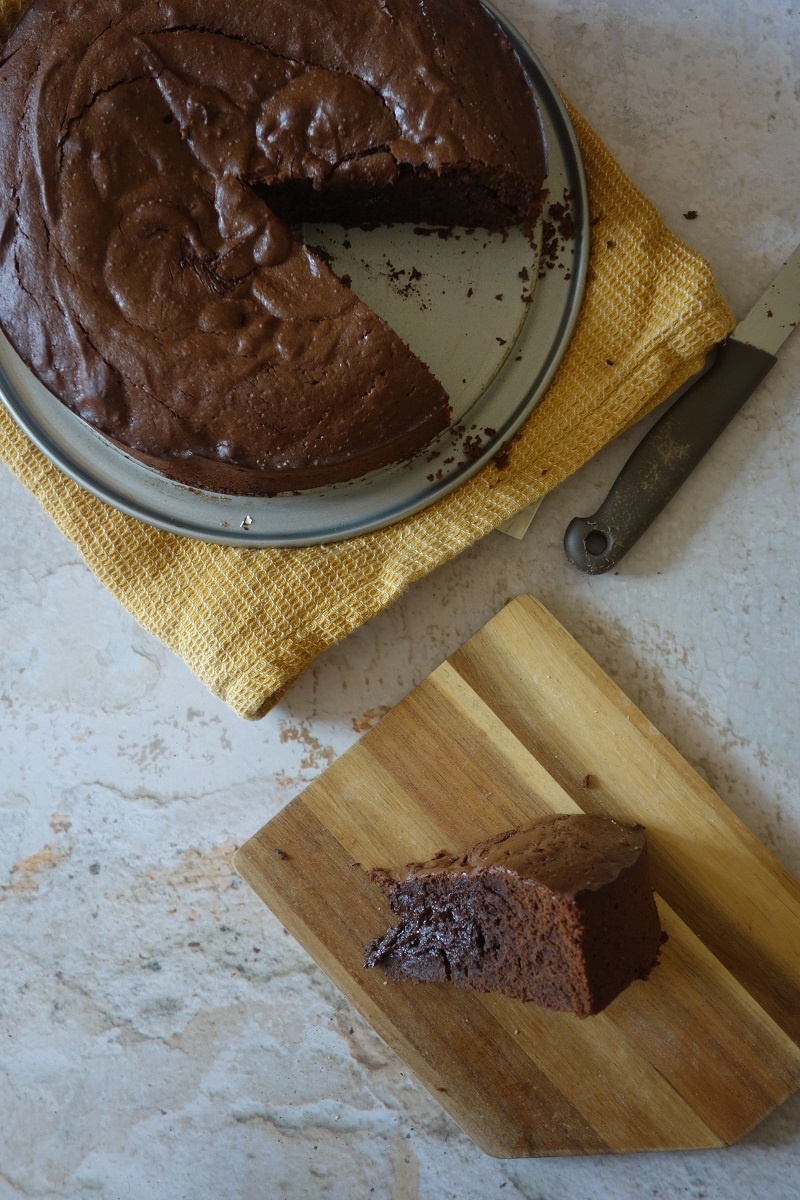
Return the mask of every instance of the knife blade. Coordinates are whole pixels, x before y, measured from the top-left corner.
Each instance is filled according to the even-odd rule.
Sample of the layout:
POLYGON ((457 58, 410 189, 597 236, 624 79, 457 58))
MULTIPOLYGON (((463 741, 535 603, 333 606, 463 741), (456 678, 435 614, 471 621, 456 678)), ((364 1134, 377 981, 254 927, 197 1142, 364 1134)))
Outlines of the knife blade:
POLYGON ((600 508, 591 517, 574 517, 567 529, 563 543, 569 561, 587 574, 600 575, 616 565, 653 522, 776 362, 777 351, 800 321, 800 245, 726 341, 717 348, 704 370, 692 385, 678 393, 678 398, 644 437, 625 464, 600 508))

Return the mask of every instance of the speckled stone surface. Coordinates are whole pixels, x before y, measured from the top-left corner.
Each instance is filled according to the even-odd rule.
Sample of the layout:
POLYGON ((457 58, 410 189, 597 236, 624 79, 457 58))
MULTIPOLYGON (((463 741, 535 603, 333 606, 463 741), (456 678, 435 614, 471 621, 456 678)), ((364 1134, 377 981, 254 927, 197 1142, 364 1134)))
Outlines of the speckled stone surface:
MULTIPOLYGON (((313 1197, 446 1200, 501 1195, 507 1200, 629 1200, 654 1197, 796 1200, 800 1175, 800 1096, 788 1102, 741 1144, 727 1151, 582 1160, 494 1162, 469 1142, 231 870, 231 852, 514 594, 529 590, 544 602, 790 870, 800 875, 798 648, 800 569, 797 551, 800 337, 795 334, 768 380, 618 573, 589 581, 566 564, 560 542, 569 518, 594 511, 637 435, 623 437, 544 503, 524 542, 497 534, 410 590, 400 603, 321 659, 274 713, 254 726, 236 719, 106 594, 34 502, 6 472, 0 479, 0 907, 0 1200, 16 1197, 251 1200, 313 1197)), ((531 39, 553 74, 679 233, 709 256, 733 309, 742 316, 800 238, 796 166, 800 129, 800 10, 760 0, 718 0, 681 6, 613 0, 504 0, 503 7, 531 39)))

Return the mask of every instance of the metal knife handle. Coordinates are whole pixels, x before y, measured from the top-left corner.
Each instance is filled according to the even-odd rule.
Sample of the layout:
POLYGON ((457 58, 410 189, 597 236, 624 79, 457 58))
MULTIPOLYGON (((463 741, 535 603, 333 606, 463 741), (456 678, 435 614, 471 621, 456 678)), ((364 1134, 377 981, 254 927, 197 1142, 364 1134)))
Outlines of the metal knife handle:
POLYGON ((602 574, 617 564, 656 518, 777 360, 774 356, 758 348, 732 338, 719 348, 713 367, 686 391, 642 439, 620 472, 603 504, 592 517, 572 519, 563 540, 569 562, 590 575, 602 574))

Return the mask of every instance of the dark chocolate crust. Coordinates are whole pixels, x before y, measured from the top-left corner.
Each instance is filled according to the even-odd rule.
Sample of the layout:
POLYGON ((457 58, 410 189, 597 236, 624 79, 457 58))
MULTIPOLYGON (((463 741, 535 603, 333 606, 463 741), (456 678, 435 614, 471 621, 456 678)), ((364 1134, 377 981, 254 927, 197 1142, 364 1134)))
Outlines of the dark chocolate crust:
POLYGON ((381 966, 391 980, 410 982, 448 981, 469 990, 499 993, 583 1017, 599 1012, 636 978, 645 978, 656 961, 662 933, 649 877, 644 829, 627 827, 606 818, 582 814, 548 816, 525 827, 500 834, 459 856, 441 853, 427 863, 410 865, 405 879, 397 880, 383 870, 371 873, 401 922, 365 948, 365 966, 381 966))
POLYGON ((202 0, 34 0, 0 56, 0 326, 39 378, 70 408, 134 456, 192 487, 263 495, 347 479, 411 455, 449 424, 449 398, 424 363, 291 232, 287 223, 308 215, 348 222, 407 219, 500 227, 535 219, 546 166, 539 117, 527 82, 507 40, 476 0, 238 0, 234 5, 202 0))

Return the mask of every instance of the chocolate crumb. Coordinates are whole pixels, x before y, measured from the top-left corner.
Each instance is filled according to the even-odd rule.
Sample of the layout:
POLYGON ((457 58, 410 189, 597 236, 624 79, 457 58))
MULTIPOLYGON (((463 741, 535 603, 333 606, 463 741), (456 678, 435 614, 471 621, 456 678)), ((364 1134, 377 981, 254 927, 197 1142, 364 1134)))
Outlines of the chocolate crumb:
POLYGON ((688 220, 692 220, 697 219, 699 213, 695 210, 689 210, 683 214, 684 218, 688 220))
POLYGON ((274 856, 282 860, 288 860, 289 858, 288 854, 280 848, 275 848, 273 852, 274 856))
POLYGON ((493 458, 493 461, 498 470, 503 470, 509 465, 510 457, 511 441, 507 441, 493 458))
POLYGON ((612 358, 607 358, 606 360, 606 364, 610 366, 613 366, 615 360, 611 359, 612 358))
POLYGON ((530 277, 527 268, 523 266, 518 273, 518 277, 524 282, 528 281, 530 277))
POLYGON ((482 452, 482 439, 478 436, 467 435, 464 440, 462 448, 464 454, 473 461, 478 459, 482 452))
POLYGON ((503 346, 507 344, 507 340, 497 336, 496 339, 499 345, 503 346))
POLYGON ((473 288, 471 287, 470 287, 467 292, 467 298, 471 298, 473 296, 474 292, 473 288))
POLYGON ((581 780, 579 786, 585 789, 590 787, 595 783, 594 777, 590 774, 586 774, 581 780))
POLYGON ((501 293, 495 296, 495 300, 502 301, 503 299, 503 294, 501 293))
POLYGON ((616 241, 610 239, 606 241, 606 245, 609 250, 614 249, 616 246, 616 241))

